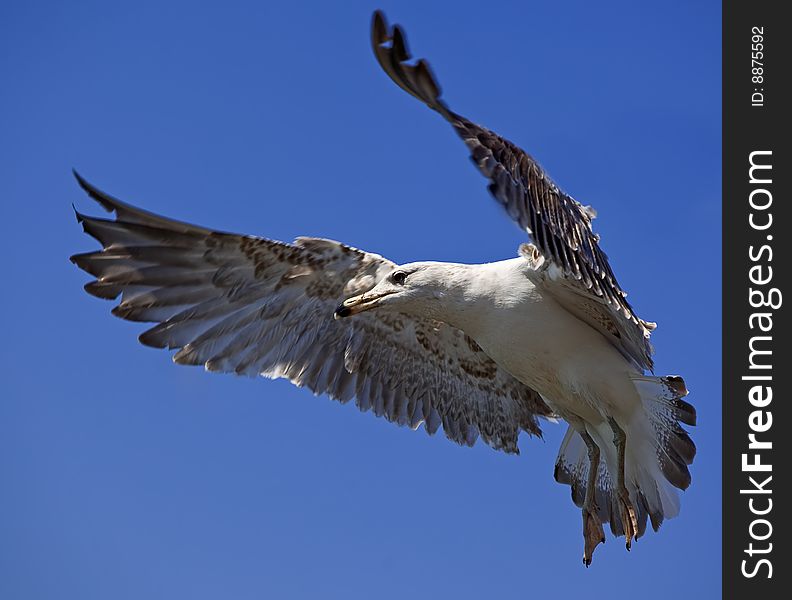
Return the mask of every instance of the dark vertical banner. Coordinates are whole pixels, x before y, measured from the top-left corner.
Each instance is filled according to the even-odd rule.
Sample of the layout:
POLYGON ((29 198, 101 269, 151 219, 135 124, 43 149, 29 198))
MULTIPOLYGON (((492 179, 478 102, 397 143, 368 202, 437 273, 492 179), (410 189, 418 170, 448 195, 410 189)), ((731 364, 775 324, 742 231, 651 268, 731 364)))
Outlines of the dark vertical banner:
POLYGON ((790 126, 792 99, 789 92, 792 69, 792 34, 781 3, 741 1, 723 3, 723 342, 724 435, 723 452, 723 579, 724 598, 789 598, 792 593, 792 539, 790 533, 792 462, 792 411, 789 310, 792 300, 792 288, 788 285, 792 268, 792 216, 789 209, 792 172, 790 126))

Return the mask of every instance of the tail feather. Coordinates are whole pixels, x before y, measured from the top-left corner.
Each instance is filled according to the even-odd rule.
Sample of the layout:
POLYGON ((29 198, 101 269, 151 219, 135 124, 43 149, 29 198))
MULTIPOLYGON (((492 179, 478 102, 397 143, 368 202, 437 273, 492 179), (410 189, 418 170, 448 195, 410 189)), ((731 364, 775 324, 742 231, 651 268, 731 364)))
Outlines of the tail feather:
MULTIPOLYGON (((694 407, 682 399, 687 393, 684 381, 676 376, 658 377, 640 376, 633 379, 644 408, 627 428, 626 481, 637 515, 639 528, 638 537, 645 533, 648 521, 656 532, 665 519, 677 516, 679 509, 679 499, 675 488, 683 490, 690 486, 691 478, 688 467, 693 461, 696 451, 695 445, 681 424, 696 425, 696 412, 694 407)), ((587 428, 601 449, 595 497, 599 518, 608 523, 614 536, 625 535, 615 490, 616 455, 607 423, 594 427, 587 424, 587 428)), ((583 506, 589 469, 587 448, 579 434, 570 426, 561 444, 555 469, 555 481, 570 485, 573 502, 579 507, 583 506)))
POLYGON ((681 399, 689 393, 682 378, 677 376, 664 377, 635 377, 634 383, 644 402, 645 408, 657 440, 657 456, 659 465, 663 474, 672 485, 683 490, 689 488, 691 477, 688 467, 695 458, 696 448, 688 433, 681 427, 680 422, 692 426, 696 424, 696 414, 694 406, 681 399))

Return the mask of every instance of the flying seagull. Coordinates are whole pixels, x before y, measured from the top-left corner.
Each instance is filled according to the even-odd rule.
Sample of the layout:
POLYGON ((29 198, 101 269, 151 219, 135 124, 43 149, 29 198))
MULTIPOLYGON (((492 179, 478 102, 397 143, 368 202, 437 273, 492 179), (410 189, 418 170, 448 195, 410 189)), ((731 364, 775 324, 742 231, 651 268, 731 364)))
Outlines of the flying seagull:
POLYGON ((486 264, 420 262, 398 265, 381 256, 325 239, 300 237, 290 244, 259 237, 221 232, 162 217, 117 200, 75 174, 81 187, 115 218, 105 219, 76 214, 86 233, 98 240, 103 249, 70 257, 73 263, 97 278, 85 286, 86 292, 104 299, 122 299, 111 313, 126 320, 156 323, 138 338, 144 345, 178 350, 172 360, 181 365, 203 365, 208 371, 286 379, 344 403, 354 400, 359 409, 415 429, 421 425, 431 435, 441 427, 449 439, 470 447, 479 438, 497 450, 517 454, 519 432, 540 436, 539 419, 563 419, 569 424, 555 464, 555 480, 570 485, 574 503, 582 509, 585 566, 605 537, 602 524, 609 523, 614 536, 625 536, 627 548, 646 531, 648 519, 655 531, 665 519, 677 515, 680 503, 675 488, 687 489, 696 448, 681 424, 695 425, 696 410, 682 398, 688 393, 681 376, 652 376, 650 334, 656 325, 638 318, 613 273, 591 224, 596 213, 559 189, 531 156, 510 142, 450 110, 426 61, 412 62, 401 27, 388 25, 380 11, 373 14, 371 37, 376 60, 395 83, 442 116, 465 142, 492 195, 533 241, 520 246, 517 258, 486 264))

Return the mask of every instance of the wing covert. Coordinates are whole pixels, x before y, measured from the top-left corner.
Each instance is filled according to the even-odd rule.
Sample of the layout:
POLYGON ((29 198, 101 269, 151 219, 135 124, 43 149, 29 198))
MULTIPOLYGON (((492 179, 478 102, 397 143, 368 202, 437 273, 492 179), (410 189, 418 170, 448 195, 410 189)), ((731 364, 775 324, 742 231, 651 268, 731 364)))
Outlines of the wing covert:
POLYGON ((591 229, 596 213, 592 207, 583 205, 561 190, 529 154, 506 139, 452 111, 440 97, 441 89, 425 60, 421 59, 412 64, 404 32, 398 24, 389 28, 383 13, 377 10, 372 19, 372 46, 377 61, 390 78, 403 89, 439 113, 450 123, 469 149, 472 160, 479 170, 490 182, 488 189, 513 220, 530 235, 534 244, 546 262, 556 265, 566 280, 566 285, 578 288, 578 293, 600 300, 615 317, 624 321, 620 326, 631 328, 630 338, 645 339, 638 364, 643 368, 651 368, 651 348, 648 344, 648 336, 654 325, 639 318, 631 307, 610 266, 606 255, 599 245, 599 236, 591 229))
POLYGON ((365 292, 394 269, 395 264, 382 257, 329 240, 299 237, 292 245, 263 238, 215 231, 160 217, 124 203, 98 190, 77 176, 82 187, 106 209, 117 214, 114 220, 77 215, 86 232, 102 243, 102 250, 75 255, 70 260, 96 278, 84 287, 90 294, 107 299, 121 298, 112 313, 127 320, 155 323, 139 337, 144 345, 177 350, 172 359, 179 364, 204 365, 206 370, 285 379, 345 403, 353 399, 360 409, 416 429, 422 422, 431 434, 441 426, 450 440, 470 446, 479 437, 496 449, 516 453, 519 431, 540 435, 537 417, 552 414, 539 395, 504 372, 464 333, 445 324, 394 313, 372 311, 344 320, 333 320, 333 311, 344 298, 365 292))

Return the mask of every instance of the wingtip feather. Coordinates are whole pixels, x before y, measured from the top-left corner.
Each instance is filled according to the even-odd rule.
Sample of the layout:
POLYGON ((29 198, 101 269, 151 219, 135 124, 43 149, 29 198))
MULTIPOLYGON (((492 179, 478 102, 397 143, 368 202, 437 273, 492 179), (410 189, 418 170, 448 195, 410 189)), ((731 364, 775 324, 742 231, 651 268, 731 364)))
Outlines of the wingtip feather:
POLYGON ((75 204, 73 202, 71 205, 75 215, 76 220, 78 223, 82 223, 84 217, 83 216, 76 208, 75 204))
POLYGON ((123 204, 118 200, 94 186, 83 177, 73 168, 72 172, 79 185, 85 192, 108 212, 112 212, 117 210, 118 206, 123 204))
POLYGON ((374 54, 381 67, 394 82, 407 92, 417 98, 449 120, 455 116, 440 98, 441 88, 424 58, 419 60, 414 65, 408 64, 412 57, 409 51, 405 32, 401 26, 397 24, 389 26, 383 12, 378 10, 373 13, 371 29, 371 40, 374 54))
POLYGON ((372 24, 371 26, 372 42, 375 46, 385 42, 387 38, 387 23, 383 10, 377 9, 372 13, 372 24))

